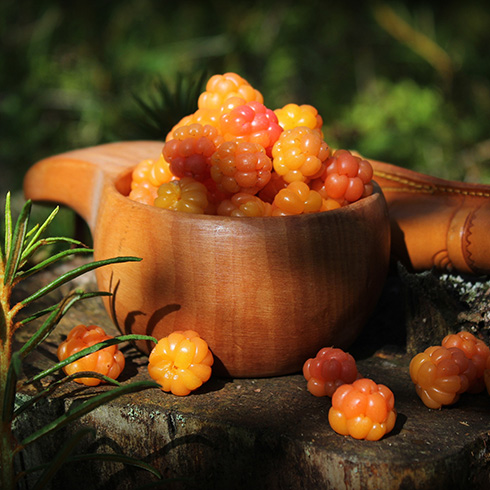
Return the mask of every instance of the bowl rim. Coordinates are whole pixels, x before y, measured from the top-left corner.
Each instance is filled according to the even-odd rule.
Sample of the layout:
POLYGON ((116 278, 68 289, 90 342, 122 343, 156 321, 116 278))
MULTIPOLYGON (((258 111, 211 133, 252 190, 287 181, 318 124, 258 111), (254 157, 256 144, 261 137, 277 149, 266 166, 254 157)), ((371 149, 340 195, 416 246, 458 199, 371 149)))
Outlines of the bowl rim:
MULTIPOLYGON (((282 221, 304 220, 308 218, 323 216, 327 215, 332 217, 339 214, 351 213, 353 211, 369 206, 371 203, 381 199, 386 203, 382 189, 375 180, 372 180, 373 186, 373 192, 369 195, 347 205, 331 210, 308 213, 298 215, 278 216, 241 217, 233 216, 226 216, 196 213, 180 213, 185 215, 185 219, 193 220, 220 221, 228 221, 251 222, 257 223, 261 221, 273 219, 282 221)), ((162 215, 169 213, 174 217, 177 211, 160 208, 129 199, 129 192, 130 180, 133 168, 126 171, 115 179, 112 183, 113 190, 121 197, 128 201, 139 209, 152 209, 151 213, 162 213, 162 215)))

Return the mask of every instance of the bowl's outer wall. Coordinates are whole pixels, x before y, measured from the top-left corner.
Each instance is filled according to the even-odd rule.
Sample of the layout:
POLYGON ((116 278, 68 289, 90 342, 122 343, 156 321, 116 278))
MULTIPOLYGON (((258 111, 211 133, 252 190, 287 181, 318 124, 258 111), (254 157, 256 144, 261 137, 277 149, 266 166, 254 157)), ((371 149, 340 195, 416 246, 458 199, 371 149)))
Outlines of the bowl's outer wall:
MULTIPOLYGON (((100 289, 114 292, 113 298, 105 303, 122 333, 148 334, 160 338, 175 330, 195 329, 209 344, 215 356, 215 372, 236 377, 251 377, 281 375, 299 371, 306 360, 323 347, 333 345, 346 348, 356 339, 378 299, 386 277, 389 258, 390 234, 386 205, 380 193, 343 210, 288 218, 220 218, 189 215, 153 208, 133 202, 110 186, 103 194, 94 235, 95 259, 102 259, 117 255, 131 255, 143 258, 142 262, 122 264, 98 269, 97 276, 100 289)), ((142 343, 138 345, 145 353, 152 346, 142 343)))

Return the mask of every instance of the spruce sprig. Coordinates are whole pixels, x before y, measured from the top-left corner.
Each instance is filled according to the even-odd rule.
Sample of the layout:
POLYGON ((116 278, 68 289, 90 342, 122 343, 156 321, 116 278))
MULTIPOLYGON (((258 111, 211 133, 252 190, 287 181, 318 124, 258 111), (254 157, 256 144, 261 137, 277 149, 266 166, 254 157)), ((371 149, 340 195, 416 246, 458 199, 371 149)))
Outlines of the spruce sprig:
MULTIPOLYGON (((126 256, 85 263, 63 274, 15 304, 11 304, 13 289, 22 281, 65 259, 94 252, 78 241, 64 237, 42 237, 58 212, 58 207, 50 214, 44 223, 35 225, 29 230, 32 202, 26 201, 14 225, 12 217, 10 194, 6 195, 4 237, 0 246, 0 487, 4 490, 14 490, 31 471, 27 470, 17 473, 14 463, 28 445, 40 443, 47 436, 60 430, 94 409, 123 395, 160 386, 151 380, 123 384, 102 376, 113 388, 91 396, 67 411, 54 420, 26 435, 17 438, 15 421, 19 414, 34 413, 39 401, 48 397, 55 389, 73 379, 73 376, 64 376, 61 369, 68 363, 88 354, 118 343, 136 340, 149 340, 156 342, 155 337, 140 335, 124 335, 98 343, 36 374, 29 380, 20 383, 23 375, 23 360, 49 336, 72 306, 80 301, 111 294, 107 292, 85 292, 78 289, 69 293, 58 303, 38 310, 21 319, 17 316, 26 305, 34 306, 36 301, 70 281, 97 268, 118 263, 140 261, 137 257, 126 256), (16 332, 27 324, 44 318, 44 320, 26 342, 14 350, 13 338, 16 332), (34 266, 28 261, 36 251, 54 243, 68 246, 64 251, 54 253, 34 266), (35 395, 27 399, 18 396, 25 385, 42 379, 46 380, 49 375, 56 376, 35 395)), ((92 431, 85 428, 63 441, 61 449, 50 463, 40 468, 41 472, 33 488, 40 489, 45 488, 62 465, 73 459, 71 453, 81 440, 92 431)), ((110 459, 143 468, 161 479, 160 473, 150 465, 129 456, 86 454, 85 459, 110 459)), ((82 376, 101 378, 99 373, 87 372, 82 376)))
POLYGON ((133 118, 132 122, 139 136, 145 139, 164 140, 168 132, 184 117, 196 111, 199 97, 204 88, 207 77, 207 73, 204 69, 201 73, 184 75, 178 72, 173 86, 161 77, 157 78, 154 83, 154 90, 146 98, 136 93, 131 94, 142 116, 133 118))

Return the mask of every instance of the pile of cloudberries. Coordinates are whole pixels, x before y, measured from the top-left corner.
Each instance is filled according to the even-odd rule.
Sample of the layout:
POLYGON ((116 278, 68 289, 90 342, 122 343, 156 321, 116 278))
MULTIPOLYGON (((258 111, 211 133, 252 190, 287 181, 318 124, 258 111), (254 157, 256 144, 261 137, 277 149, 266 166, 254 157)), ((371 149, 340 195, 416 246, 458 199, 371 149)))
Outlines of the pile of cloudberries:
POLYGON ((332 150, 324 140, 322 131, 323 119, 312 105, 289 104, 279 109, 273 110, 265 106, 262 94, 235 72, 212 76, 207 82, 205 91, 199 97, 197 110, 179 121, 166 136, 161 154, 155 159, 147 159, 138 163, 133 172, 129 197, 133 200, 162 208, 186 212, 227 216, 279 216, 303 214, 335 209, 357 201, 373 192, 373 169, 368 161, 343 149, 332 150))

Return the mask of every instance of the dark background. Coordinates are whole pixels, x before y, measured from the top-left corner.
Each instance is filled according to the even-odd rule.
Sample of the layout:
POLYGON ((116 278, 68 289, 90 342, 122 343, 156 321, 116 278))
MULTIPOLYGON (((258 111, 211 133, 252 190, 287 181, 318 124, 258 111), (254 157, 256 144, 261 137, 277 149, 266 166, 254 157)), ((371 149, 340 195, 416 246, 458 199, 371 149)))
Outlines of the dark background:
POLYGON ((485 1, 445 2, 345 2, 281 0, 264 2, 119 0, 109 1, 3 0, 0 4, 1 55, 0 60, 0 196, 10 189, 19 201, 23 175, 28 167, 43 157, 72 149, 111 141, 156 137, 142 130, 138 123, 145 117, 133 94, 148 102, 156 93, 155 82, 161 78, 171 87, 179 73, 195 77, 205 69, 208 75, 235 70, 263 93, 267 107, 274 109, 291 102, 313 104, 323 117, 325 138, 331 146, 355 149, 367 157, 382 160, 445 178, 490 184, 490 13, 485 1))

